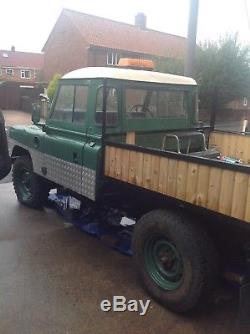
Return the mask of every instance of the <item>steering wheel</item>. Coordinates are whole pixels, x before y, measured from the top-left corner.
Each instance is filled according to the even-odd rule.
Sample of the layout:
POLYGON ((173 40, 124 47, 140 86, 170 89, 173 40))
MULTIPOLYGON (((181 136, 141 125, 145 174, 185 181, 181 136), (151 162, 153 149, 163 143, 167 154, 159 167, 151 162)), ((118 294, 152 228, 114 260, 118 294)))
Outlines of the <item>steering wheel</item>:
POLYGON ((135 105, 134 105, 129 108, 129 112, 139 112, 147 114, 147 113, 153 118, 154 116, 150 109, 141 104, 137 104, 135 105))

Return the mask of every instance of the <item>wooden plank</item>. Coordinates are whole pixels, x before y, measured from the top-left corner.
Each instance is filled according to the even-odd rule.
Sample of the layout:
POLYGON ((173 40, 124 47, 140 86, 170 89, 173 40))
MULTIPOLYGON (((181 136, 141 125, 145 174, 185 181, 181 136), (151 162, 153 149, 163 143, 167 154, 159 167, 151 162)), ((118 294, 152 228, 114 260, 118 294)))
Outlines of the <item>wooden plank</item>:
POLYGON ((126 135, 126 144, 136 145, 135 144, 135 132, 127 132, 126 135))
POLYGON ((110 161, 109 172, 109 176, 114 177, 115 177, 115 166, 116 152, 116 148, 111 146, 110 149, 110 161))
POLYGON ((141 186, 142 186, 143 182, 143 153, 139 152, 137 152, 136 169, 135 177, 136 185, 141 186))
POLYGON ((143 161, 143 187, 147 189, 151 189, 151 163, 152 155, 150 154, 144 154, 143 161))
POLYGON ((230 217, 232 208, 233 196, 235 178, 235 173, 234 171, 226 170, 225 168, 222 172, 221 183, 219 200, 219 204, 218 211, 223 214, 229 215, 230 217))
POLYGON ((210 167, 204 165, 200 165, 199 168, 198 172, 197 189, 197 205, 204 207, 206 207, 207 203, 208 192, 209 182, 210 171, 210 167))
POLYGON ((176 194, 177 175, 177 163, 178 161, 173 159, 169 159, 168 170, 168 174, 167 183, 166 192, 169 196, 174 197, 176 194))
POLYGON ((177 172, 177 174, 176 197, 181 200, 185 200, 186 198, 186 193, 187 179, 188 163, 184 161, 178 161, 177 172))
POLYGON ((159 175, 160 157, 158 156, 152 156, 152 160, 151 177, 151 190, 156 191, 158 190, 159 180, 159 175))
POLYGON ((128 181, 133 184, 136 184, 136 160, 137 152, 133 151, 130 151, 129 160, 129 170, 128 181))
POLYGON ((120 179, 122 171, 122 160, 121 162, 122 156, 122 149, 118 148, 116 149, 115 166, 115 177, 118 179, 120 179))
POLYGON ((105 151, 105 167, 104 169, 105 175, 109 176, 110 159, 110 147, 108 146, 106 146, 105 151))
POLYGON ((244 220, 248 222, 250 222, 250 176, 248 176, 248 180, 247 195, 246 202, 245 215, 244 220))
POLYGON ((221 178, 222 170, 218 168, 212 167, 210 169, 209 180, 208 191, 207 208, 211 209, 216 211, 217 210, 219 206, 220 186, 221 182, 221 178))
POLYGON ((187 181, 186 194, 186 201, 188 201, 190 203, 194 204, 196 203, 197 191, 198 172, 198 165, 193 163, 189 163, 188 166, 187 178, 186 183, 187 181))
POLYGON ((122 153, 122 159, 121 157, 122 163, 122 169, 121 180, 126 181, 124 182, 128 182, 129 168, 129 150, 125 150, 125 148, 122 153))
POLYGON ((249 177, 247 174, 236 172, 235 174, 235 178, 233 196, 232 206, 231 215, 236 218, 240 219, 244 219, 247 202, 247 197, 248 185, 249 177))
POLYGON ((168 167, 169 159, 164 157, 160 157, 159 168, 159 175, 158 188, 158 192, 163 193, 161 194, 166 194, 166 190, 168 174, 168 167))

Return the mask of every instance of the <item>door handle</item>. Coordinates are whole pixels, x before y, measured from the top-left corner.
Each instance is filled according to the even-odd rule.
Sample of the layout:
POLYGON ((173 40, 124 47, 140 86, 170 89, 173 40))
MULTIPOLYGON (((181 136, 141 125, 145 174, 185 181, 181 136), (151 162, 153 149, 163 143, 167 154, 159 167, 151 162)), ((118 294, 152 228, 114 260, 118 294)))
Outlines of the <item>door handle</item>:
POLYGON ((78 163, 78 156, 77 152, 73 152, 73 161, 74 163, 78 163))
POLYGON ((38 148, 40 146, 40 142, 38 137, 36 135, 33 139, 33 143, 35 148, 38 148))

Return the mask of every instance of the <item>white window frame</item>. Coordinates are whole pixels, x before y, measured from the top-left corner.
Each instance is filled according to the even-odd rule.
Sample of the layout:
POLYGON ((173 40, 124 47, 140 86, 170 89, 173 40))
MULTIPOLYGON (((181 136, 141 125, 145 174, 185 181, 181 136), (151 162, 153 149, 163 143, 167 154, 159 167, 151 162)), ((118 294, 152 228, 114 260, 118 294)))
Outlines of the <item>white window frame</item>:
POLYGON ((27 69, 24 69, 20 70, 21 79, 31 79, 31 70, 27 69), (27 77, 25 76, 25 72, 29 72, 29 77, 27 77))
POLYGON ((5 69, 6 75, 10 76, 14 76, 14 69, 12 68, 7 68, 5 69), (11 71, 11 74, 7 72, 11 71))
POLYGON ((119 54, 115 52, 107 52, 107 65, 111 65, 113 66, 118 65, 119 59, 119 54), (111 57, 111 62, 110 60, 111 57))

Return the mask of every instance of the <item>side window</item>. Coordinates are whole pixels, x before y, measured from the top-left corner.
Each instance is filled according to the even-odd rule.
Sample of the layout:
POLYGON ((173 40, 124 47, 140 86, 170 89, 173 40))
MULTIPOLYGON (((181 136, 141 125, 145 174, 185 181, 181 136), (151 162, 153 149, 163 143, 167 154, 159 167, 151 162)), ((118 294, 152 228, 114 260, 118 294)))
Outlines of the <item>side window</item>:
POLYGON ((74 105, 73 122, 75 123, 79 123, 84 124, 84 122, 86 118, 87 107, 88 93, 88 86, 76 86, 75 91, 75 100, 74 105))
POLYGON ((70 123, 72 122, 75 123, 84 124, 86 112, 87 112, 88 87, 88 86, 61 85, 55 107, 53 112, 51 116, 51 119, 57 120, 70 123))
POLYGON ((74 86, 72 85, 61 85, 60 88, 55 107, 53 112, 51 116, 51 119, 60 120, 58 121, 72 122, 72 117, 74 102, 74 86))
MULTIPOLYGON (((106 118, 106 125, 109 126, 113 126, 117 125, 118 117, 118 101, 117 92, 116 88, 113 88, 109 87, 108 89, 107 87, 106 118)), ((96 106, 95 120, 97 124, 101 125, 102 123, 103 103, 103 87, 101 87, 98 91, 97 95, 96 106)))

